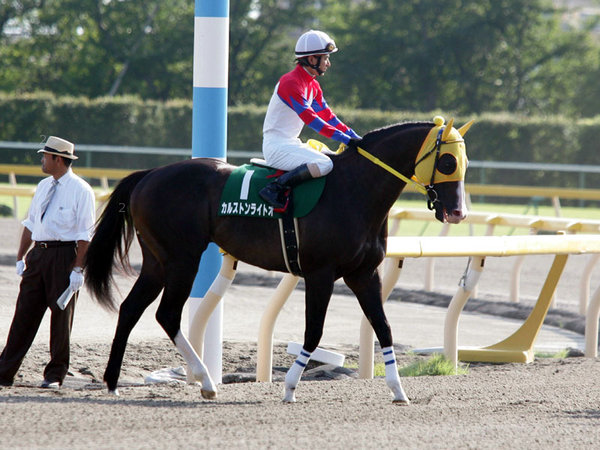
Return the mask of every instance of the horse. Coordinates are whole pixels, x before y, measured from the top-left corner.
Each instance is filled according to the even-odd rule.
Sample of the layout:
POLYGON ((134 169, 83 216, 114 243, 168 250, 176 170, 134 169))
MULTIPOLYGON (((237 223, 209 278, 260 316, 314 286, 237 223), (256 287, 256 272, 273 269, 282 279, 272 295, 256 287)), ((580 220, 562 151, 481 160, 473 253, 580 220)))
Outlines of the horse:
MULTIPOLYGON (((334 168, 327 176, 322 194, 313 210, 298 220, 299 260, 305 282, 305 330, 302 351, 285 376, 284 402, 294 402, 296 388, 306 364, 321 339, 325 317, 335 281, 342 278, 354 294, 374 330, 383 352, 386 370, 386 381, 396 403, 410 404, 401 385, 396 364, 392 335, 382 304, 382 288, 378 268, 386 254, 387 214, 407 183, 411 183, 428 196, 428 206, 442 222, 458 223, 466 217, 464 182, 467 160, 463 137, 472 121, 457 130, 438 115, 433 122, 407 122, 376 129, 366 134, 358 146, 350 146, 338 154, 331 154, 334 168)), ((202 254, 211 241, 236 259, 270 271, 288 272, 282 251, 277 221, 263 218, 218 216, 220 196, 228 177, 235 167, 217 158, 199 158, 174 163, 159 168, 137 171, 122 179, 113 190, 99 219, 85 258, 86 286, 99 303, 108 309, 117 310, 111 287, 114 267, 129 269, 128 252, 136 232, 143 258, 140 273, 131 290, 120 306, 117 325, 103 379, 110 393, 118 395, 117 385, 129 334, 146 308, 164 291, 155 318, 184 358, 195 381, 201 382, 201 395, 207 399, 216 399, 217 389, 205 366, 180 328, 183 307, 190 294, 202 254)))

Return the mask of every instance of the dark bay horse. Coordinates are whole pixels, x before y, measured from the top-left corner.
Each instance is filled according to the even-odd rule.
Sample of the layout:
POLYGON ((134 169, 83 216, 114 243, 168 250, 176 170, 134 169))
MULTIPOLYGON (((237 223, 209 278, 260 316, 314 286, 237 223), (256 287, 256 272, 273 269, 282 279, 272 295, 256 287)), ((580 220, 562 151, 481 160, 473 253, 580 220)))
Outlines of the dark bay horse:
MULTIPOLYGON (((396 364, 391 331, 382 306, 381 282, 377 269, 386 255, 387 215, 406 183, 414 174, 420 183, 417 187, 428 193, 430 209, 435 209, 437 220, 457 223, 466 216, 464 201, 464 178, 467 162, 463 138, 470 123, 457 130, 450 123, 444 127, 442 117, 436 117, 433 122, 397 124, 370 132, 364 136, 359 148, 350 147, 338 155, 331 155, 335 167, 327 177, 324 191, 314 210, 298 221, 300 263, 305 281, 305 330, 303 350, 286 375, 284 401, 295 401, 294 393, 304 367, 320 341, 327 309, 336 279, 342 278, 356 296, 380 343, 386 364, 386 380, 396 402, 409 403, 408 398, 401 387, 396 364)), ((128 266, 127 253, 136 231, 144 260, 139 276, 120 308, 118 322, 104 378, 109 391, 116 394, 118 379, 129 334, 144 311, 164 289, 156 318, 184 357, 195 379, 201 382, 203 397, 216 398, 216 387, 204 365, 180 329, 182 309, 191 291, 202 253, 212 241, 238 260, 269 270, 287 272, 281 248, 278 223, 272 219, 219 216, 220 195, 233 166, 216 159, 202 158, 175 163, 164 167, 136 172, 122 179, 113 192, 100 218, 86 257, 86 286, 104 307, 116 308, 111 291, 113 265, 128 266)))

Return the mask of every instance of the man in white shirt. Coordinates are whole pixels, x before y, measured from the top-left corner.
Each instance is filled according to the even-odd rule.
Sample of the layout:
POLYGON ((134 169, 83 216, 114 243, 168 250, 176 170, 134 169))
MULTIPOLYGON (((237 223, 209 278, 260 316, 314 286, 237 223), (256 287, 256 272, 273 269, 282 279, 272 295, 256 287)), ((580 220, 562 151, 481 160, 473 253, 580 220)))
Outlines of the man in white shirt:
POLYGON ((14 316, 5 347, 0 357, 0 386, 11 386, 23 360, 33 341, 47 308, 51 309, 50 352, 51 358, 44 371, 44 379, 41 388, 59 388, 68 372, 70 352, 70 337, 77 294, 84 281, 82 267, 95 222, 95 197, 90 185, 72 172, 71 162, 79 157, 74 155, 74 144, 52 135, 38 152, 42 154, 42 172, 51 175, 39 183, 32 201, 27 218, 22 222, 24 226, 17 255, 16 271, 22 278, 14 316), (75 292, 71 300, 62 311, 56 301, 67 288, 75 292))

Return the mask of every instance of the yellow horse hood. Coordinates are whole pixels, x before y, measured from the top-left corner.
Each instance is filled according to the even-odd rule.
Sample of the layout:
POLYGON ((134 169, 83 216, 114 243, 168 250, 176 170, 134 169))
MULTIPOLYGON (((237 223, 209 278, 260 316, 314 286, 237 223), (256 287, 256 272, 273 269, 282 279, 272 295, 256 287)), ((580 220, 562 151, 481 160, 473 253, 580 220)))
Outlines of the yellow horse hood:
POLYGON ((458 130, 453 127, 453 119, 444 127, 444 117, 436 116, 433 121, 435 125, 429 132, 420 149, 416 159, 415 177, 418 182, 425 185, 436 183, 455 181, 464 181, 468 160, 463 137, 473 123, 473 119, 458 130))

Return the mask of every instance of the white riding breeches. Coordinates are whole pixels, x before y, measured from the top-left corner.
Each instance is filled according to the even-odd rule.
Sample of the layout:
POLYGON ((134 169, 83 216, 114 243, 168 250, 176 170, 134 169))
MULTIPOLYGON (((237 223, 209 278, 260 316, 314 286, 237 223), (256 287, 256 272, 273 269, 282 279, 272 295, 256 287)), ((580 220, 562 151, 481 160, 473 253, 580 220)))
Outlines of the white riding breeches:
POLYGON ((268 165, 281 170, 289 171, 303 164, 307 164, 312 176, 315 177, 320 177, 329 173, 333 167, 333 162, 329 157, 304 143, 298 138, 291 139, 265 135, 263 141, 263 155, 268 165))

